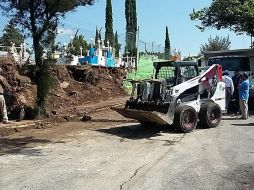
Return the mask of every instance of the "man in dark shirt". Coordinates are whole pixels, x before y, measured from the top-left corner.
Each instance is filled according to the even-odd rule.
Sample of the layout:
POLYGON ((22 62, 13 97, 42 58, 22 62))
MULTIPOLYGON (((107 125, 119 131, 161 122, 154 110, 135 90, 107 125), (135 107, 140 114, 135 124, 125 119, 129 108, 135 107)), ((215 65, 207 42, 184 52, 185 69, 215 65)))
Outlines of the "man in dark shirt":
POLYGON ((240 107, 242 114, 242 119, 248 119, 249 114, 248 113, 248 107, 249 91, 249 85, 248 74, 246 73, 245 72, 242 76, 242 81, 239 87, 239 95, 240 107))
POLYGON ((239 70, 237 70, 236 72, 235 70, 234 76, 232 78, 234 86, 234 91, 233 96, 236 101, 237 109, 236 111, 238 112, 240 111, 239 106, 239 85, 241 81, 240 82, 241 78, 241 73, 240 75, 239 70))

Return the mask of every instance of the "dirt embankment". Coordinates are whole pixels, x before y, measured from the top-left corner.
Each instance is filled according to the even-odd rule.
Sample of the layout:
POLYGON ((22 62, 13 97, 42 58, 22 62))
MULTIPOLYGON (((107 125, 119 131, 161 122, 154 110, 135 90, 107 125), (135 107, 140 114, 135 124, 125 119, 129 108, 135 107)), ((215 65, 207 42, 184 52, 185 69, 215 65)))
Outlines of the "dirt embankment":
POLYGON ((18 65, 15 62, 15 61, 9 58, 0 58, 0 67, 2 71, 1 75, 4 76, 7 81, 12 87, 12 88, 11 92, 5 92, 4 95, 6 102, 8 110, 9 111, 15 111, 15 109, 21 107, 19 106, 24 106, 25 109, 30 112, 34 107, 36 101, 37 85, 33 84, 30 78, 22 74, 22 68, 18 65))
MULTIPOLYGON (((110 98, 124 96, 125 92, 122 86, 122 82, 128 71, 124 69, 112 69, 92 67, 88 65, 84 66, 74 66, 56 65, 51 68, 56 82, 54 88, 50 92, 46 101, 45 107, 49 117, 53 117, 60 114, 61 116, 71 114, 75 115, 84 113, 78 113, 76 107, 83 106, 89 103, 98 102, 110 98)), ((34 107, 36 101, 37 87, 29 77, 25 76, 24 72, 21 67, 16 64, 12 59, 4 58, 0 58, 0 66, 3 70, 4 76, 11 86, 15 87, 15 96, 25 106, 30 108, 34 107)))
POLYGON ((104 100, 109 98, 122 96, 126 95, 124 90, 122 87, 122 82, 127 72, 123 69, 115 69, 97 68, 89 66, 55 66, 53 69, 54 75, 57 81, 54 89, 50 93, 46 102, 46 107, 48 112, 52 115, 56 115, 60 114, 63 115, 68 113, 73 114, 80 114, 76 108, 88 103, 97 102, 104 100))

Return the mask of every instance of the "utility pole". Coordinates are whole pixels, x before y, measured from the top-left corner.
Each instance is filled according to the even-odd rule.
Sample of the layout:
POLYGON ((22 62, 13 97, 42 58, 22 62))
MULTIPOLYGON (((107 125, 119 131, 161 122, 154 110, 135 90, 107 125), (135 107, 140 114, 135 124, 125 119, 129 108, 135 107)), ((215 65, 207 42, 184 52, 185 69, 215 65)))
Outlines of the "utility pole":
POLYGON ((152 44, 152 52, 153 54, 153 49, 155 41, 153 41, 152 44))
POLYGON ((158 51, 160 54, 160 46, 163 44, 159 44, 158 47, 158 51))
POLYGON ((251 46, 249 47, 254 48, 253 40, 253 36, 251 34, 251 46))
POLYGON ((147 52, 147 43, 143 41, 140 40, 139 42, 144 44, 145 46, 145 55, 147 52))
POLYGON ((137 32, 137 47, 136 60, 135 68, 137 72, 138 67, 139 53, 139 27, 138 25, 137 32))
POLYGON ((160 50, 160 46, 163 44, 159 44, 158 47, 158 59, 160 59, 160 53, 161 55, 160 50))

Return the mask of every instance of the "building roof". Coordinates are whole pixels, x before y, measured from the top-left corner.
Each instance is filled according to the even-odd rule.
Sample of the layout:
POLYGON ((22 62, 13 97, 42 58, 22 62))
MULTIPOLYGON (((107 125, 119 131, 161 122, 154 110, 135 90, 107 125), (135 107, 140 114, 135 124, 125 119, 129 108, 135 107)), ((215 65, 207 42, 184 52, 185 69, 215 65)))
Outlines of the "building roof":
POLYGON ((254 56, 254 49, 237 49, 235 50, 230 50, 216 51, 212 51, 204 52, 204 55, 206 59, 213 57, 222 56, 254 56))

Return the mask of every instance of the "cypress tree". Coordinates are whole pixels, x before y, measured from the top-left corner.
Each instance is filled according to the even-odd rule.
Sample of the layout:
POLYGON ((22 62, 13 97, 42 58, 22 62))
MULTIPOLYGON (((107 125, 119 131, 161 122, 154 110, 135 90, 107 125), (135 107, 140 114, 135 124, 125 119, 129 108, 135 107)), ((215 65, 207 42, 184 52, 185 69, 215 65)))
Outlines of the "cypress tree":
POLYGON ((166 27, 166 32, 165 47, 165 58, 166 60, 170 59, 171 53, 171 47, 169 37, 168 27, 166 27))
POLYGON ((113 26, 112 9, 112 5, 111 0, 107 0, 106 7, 106 14, 105 18, 106 16, 105 29, 105 46, 107 46, 107 45, 108 40, 110 44, 113 48, 114 46, 114 37, 113 26))
POLYGON ((126 0, 125 3, 125 8, 126 26, 126 51, 130 52, 130 56, 136 56, 136 43, 137 25, 137 21, 136 4, 136 0, 126 0))
POLYGON ((96 30, 95 41, 95 47, 98 47, 99 33, 98 28, 96 26, 96 30))
POLYGON ((130 34, 129 35, 130 31, 131 23, 130 18, 131 12, 130 14, 131 7, 130 9, 131 1, 132 0, 126 0, 125 3, 125 10, 126 26, 126 42, 125 51, 126 53, 129 52, 130 48, 129 38, 130 34))
POLYGON ((136 40, 137 26, 137 19, 136 4, 136 0, 132 0, 132 28, 134 35, 134 43, 136 46, 136 40))
POLYGON ((115 44, 115 53, 116 57, 119 57, 120 48, 121 44, 120 46, 118 39, 118 34, 116 30, 114 42, 115 44))
POLYGON ((101 31, 100 29, 98 36, 101 44, 99 45, 102 45, 103 44, 101 35, 101 31))

